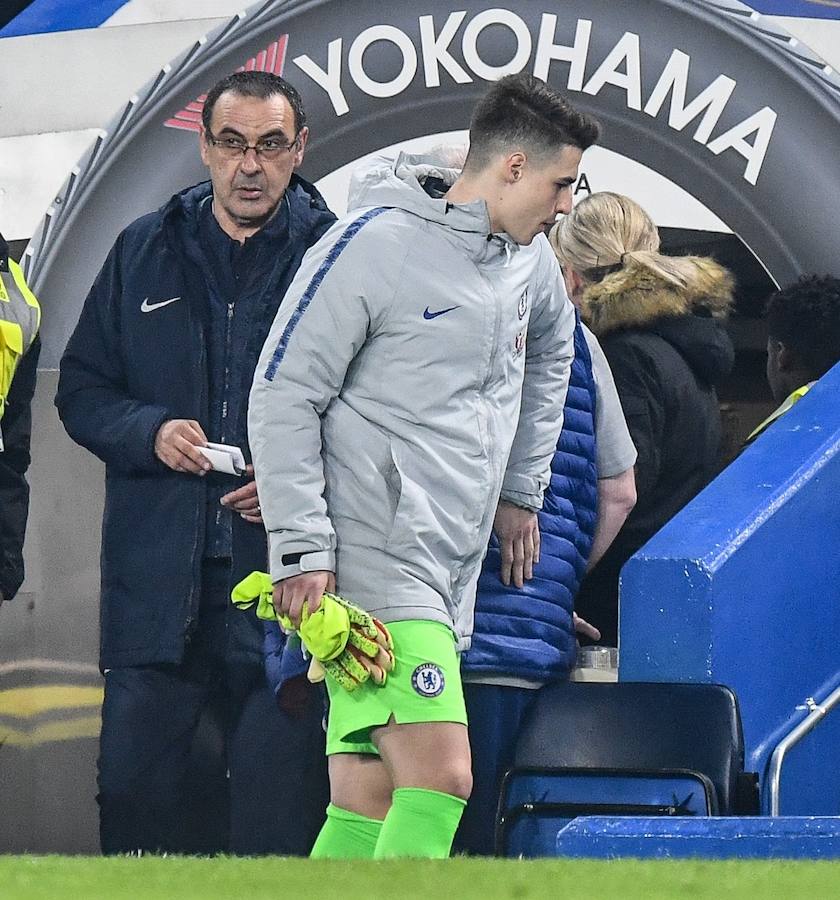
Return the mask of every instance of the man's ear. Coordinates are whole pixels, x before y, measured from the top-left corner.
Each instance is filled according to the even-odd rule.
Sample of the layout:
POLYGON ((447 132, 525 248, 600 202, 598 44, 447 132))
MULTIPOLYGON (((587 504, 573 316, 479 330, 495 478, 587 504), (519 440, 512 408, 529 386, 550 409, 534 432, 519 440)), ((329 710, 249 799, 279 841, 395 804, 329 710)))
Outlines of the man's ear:
POLYGON ((202 161, 206 167, 209 165, 208 160, 208 156, 209 144, 208 146, 206 131, 202 124, 199 135, 200 153, 202 161))
POLYGON ((796 361, 793 352, 781 341, 776 341, 777 349, 776 359, 779 371, 784 372, 789 372, 796 369, 796 361))
POLYGON ((309 134, 309 130, 308 126, 303 126, 300 130, 297 139, 297 148, 294 152, 294 169, 297 169, 302 163, 305 152, 309 134))
POLYGON ((524 153, 520 151, 513 152, 505 159, 504 166, 504 173, 506 182, 511 183, 518 181, 522 177, 527 159, 524 153))
POLYGON ((575 306, 579 306, 579 302, 584 286, 584 279, 571 267, 564 264, 562 271, 567 293, 575 306))

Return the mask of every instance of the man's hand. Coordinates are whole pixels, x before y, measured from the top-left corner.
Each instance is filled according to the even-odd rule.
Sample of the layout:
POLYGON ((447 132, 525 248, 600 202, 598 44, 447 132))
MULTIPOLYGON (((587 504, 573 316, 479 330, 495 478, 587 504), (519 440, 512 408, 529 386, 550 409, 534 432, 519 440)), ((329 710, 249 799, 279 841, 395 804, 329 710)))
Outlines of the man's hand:
POLYGON ((601 633, 596 627, 580 617, 575 613, 573 613, 573 621, 576 634, 582 635, 594 641, 601 639, 601 633))
POLYGON ((333 593, 335 589, 335 575, 329 571, 314 571, 301 573, 283 580, 274 585, 273 602, 277 615, 287 615, 297 629, 300 625, 300 620, 304 604, 307 604, 310 614, 317 610, 325 592, 333 593))
POLYGON ((532 578, 534 565, 539 562, 540 537, 536 513, 516 506, 502 499, 498 505, 494 523, 494 530, 499 540, 501 553, 501 581, 507 586, 512 582, 518 588, 523 587, 524 581, 532 578))
POLYGON ((342 687, 351 692, 369 680, 378 685, 384 684, 395 662, 393 641, 386 625, 359 607, 334 594, 328 593, 323 598, 323 606, 315 615, 302 622, 299 633, 304 644, 313 657, 308 674, 309 681, 323 681, 327 674, 342 687))
MULTIPOLYGON (((263 523, 257 491, 256 482, 252 480, 242 487, 223 495, 220 499, 221 504, 235 512, 239 513, 244 520, 251 523, 259 524, 263 523)), ((246 469, 246 477, 253 478, 254 470, 252 464, 247 464, 246 469)))
POLYGON ((173 419, 164 422, 159 429, 155 438, 154 451, 158 459, 175 472, 185 472, 204 476, 211 468, 211 463, 198 451, 197 446, 206 446, 207 439, 199 423, 193 420, 173 419))
POLYGON ((274 586, 268 573, 255 571, 234 586, 231 592, 231 601, 238 609, 251 609, 256 602, 256 616, 263 620, 278 620, 285 631, 296 629, 305 648, 313 656, 307 677, 313 682, 323 681, 327 674, 349 692, 370 680, 377 685, 383 685, 395 662, 393 641, 387 626, 360 607, 330 591, 325 593, 316 590, 319 599, 314 610, 306 599, 301 606, 300 620, 295 623, 275 605, 282 586, 310 576, 328 576, 317 581, 335 581, 330 572, 303 573, 274 586))

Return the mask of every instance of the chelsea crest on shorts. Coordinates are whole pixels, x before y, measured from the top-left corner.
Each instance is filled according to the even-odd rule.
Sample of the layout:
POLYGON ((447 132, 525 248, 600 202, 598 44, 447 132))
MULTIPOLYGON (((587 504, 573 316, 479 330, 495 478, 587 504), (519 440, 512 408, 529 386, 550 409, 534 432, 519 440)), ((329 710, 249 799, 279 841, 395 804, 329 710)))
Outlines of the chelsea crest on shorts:
POLYGON ((412 688, 421 696, 432 698, 439 696, 443 692, 445 685, 445 679, 442 669, 434 663, 426 662, 416 667, 411 677, 412 688))

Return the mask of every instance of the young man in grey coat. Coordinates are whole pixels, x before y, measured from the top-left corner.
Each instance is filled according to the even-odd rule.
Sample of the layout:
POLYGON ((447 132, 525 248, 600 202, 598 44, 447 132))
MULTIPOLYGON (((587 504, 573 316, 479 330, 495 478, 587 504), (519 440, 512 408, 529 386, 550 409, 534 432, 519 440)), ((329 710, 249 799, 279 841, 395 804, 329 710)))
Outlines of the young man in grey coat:
POLYGON ((393 636, 397 664, 384 686, 367 682, 352 693, 328 681, 331 703, 327 736, 332 803, 312 855, 333 857, 446 856, 471 787, 470 755, 457 655, 470 642, 476 578, 492 527, 509 550, 511 564, 528 576, 540 549, 536 519, 559 431, 573 350, 574 313, 544 232, 559 212, 568 212, 582 152, 598 138, 598 125, 532 76, 518 75, 497 81, 475 108, 470 129, 470 150, 462 174, 441 198, 440 161, 401 155, 385 178, 379 172, 363 184, 358 207, 337 223, 307 255, 270 332, 257 367, 250 400, 249 428, 264 522, 268 531, 275 609, 299 622, 304 607, 315 612, 325 591, 335 591, 386 623, 393 636))

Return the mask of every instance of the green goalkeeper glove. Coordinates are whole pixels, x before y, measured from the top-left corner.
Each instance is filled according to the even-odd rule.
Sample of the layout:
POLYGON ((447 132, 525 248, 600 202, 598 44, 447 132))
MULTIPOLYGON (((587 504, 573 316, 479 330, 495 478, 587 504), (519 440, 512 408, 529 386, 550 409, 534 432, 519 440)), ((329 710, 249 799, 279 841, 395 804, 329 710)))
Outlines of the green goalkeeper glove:
MULTIPOLYGON (((310 681, 322 681, 327 674, 348 691, 353 691, 370 678, 376 684, 384 684, 394 664, 393 641, 385 625, 357 606, 334 594, 325 593, 317 610, 312 613, 304 606, 298 631, 304 645, 313 658, 308 674, 310 681)), ((233 603, 239 608, 246 609, 257 603, 256 613, 259 618, 278 621, 286 631, 296 630, 288 616, 278 616, 272 603, 273 587, 268 573, 254 572, 234 587, 231 596, 233 603)))

